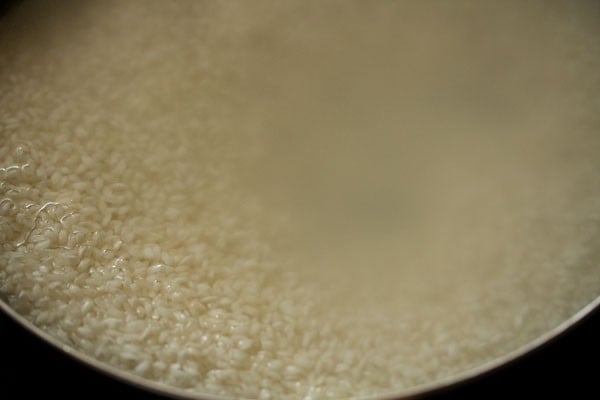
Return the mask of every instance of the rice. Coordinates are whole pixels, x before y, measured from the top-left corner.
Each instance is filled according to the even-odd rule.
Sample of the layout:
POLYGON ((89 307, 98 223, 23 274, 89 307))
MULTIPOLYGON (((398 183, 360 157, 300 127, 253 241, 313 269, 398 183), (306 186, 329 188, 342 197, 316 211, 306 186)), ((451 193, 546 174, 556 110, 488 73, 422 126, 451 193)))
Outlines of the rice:
POLYGON ((196 393, 260 399, 362 397, 399 391, 455 375, 515 349, 552 328, 600 294, 599 231, 600 212, 599 64, 598 39, 591 17, 598 7, 583 2, 576 5, 461 3, 431 7, 411 3, 211 2, 87 2, 60 5, 32 2, 18 5, 0 21, 0 297, 17 311, 65 344, 122 370, 196 393))

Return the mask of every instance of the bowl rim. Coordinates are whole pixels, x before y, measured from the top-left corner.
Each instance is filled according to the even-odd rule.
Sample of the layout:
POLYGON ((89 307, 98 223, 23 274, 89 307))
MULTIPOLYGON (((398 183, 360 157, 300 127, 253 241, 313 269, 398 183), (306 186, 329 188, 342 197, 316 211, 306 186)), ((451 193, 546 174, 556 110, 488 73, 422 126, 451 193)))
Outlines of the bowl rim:
MULTIPOLYGON (((401 390, 383 392, 379 394, 352 398, 354 400, 405 400, 422 398, 451 388, 481 377, 503 367, 540 348, 564 334, 579 323, 600 309, 600 294, 558 325, 521 346, 505 354, 456 374, 440 379, 401 390)), ((5 301, 0 298, 0 309, 14 321, 38 338, 42 339, 47 344, 74 360, 96 371, 129 385, 169 398, 184 400, 233 400, 233 397, 182 389, 160 382, 147 379, 99 360, 70 345, 66 344, 37 326, 15 310, 5 301)))

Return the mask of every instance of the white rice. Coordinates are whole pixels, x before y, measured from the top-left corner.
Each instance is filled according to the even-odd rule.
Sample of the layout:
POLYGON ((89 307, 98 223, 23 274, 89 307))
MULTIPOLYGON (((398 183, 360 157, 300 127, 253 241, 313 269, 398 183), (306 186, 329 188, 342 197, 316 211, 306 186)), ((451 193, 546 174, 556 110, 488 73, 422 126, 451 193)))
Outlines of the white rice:
POLYGON ((85 1, 61 5, 33 2, 19 4, 0 20, 0 297, 38 326, 69 345, 104 362, 146 378, 195 392, 264 399, 361 397, 398 391, 458 374, 519 347, 552 328, 600 294, 600 127, 600 34, 592 25, 599 8, 589 3, 501 2, 302 2, 85 1))

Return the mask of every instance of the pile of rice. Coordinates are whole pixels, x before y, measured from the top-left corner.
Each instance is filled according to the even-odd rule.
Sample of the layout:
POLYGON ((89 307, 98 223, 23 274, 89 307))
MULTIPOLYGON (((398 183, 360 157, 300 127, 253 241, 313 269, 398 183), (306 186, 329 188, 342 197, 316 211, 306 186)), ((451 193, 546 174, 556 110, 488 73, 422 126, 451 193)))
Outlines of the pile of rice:
POLYGON ((85 1, 60 5, 31 1, 16 5, 0 19, 0 298, 35 324, 68 345, 106 363, 142 377, 198 393, 262 399, 362 397, 394 392, 448 377, 510 352, 552 328, 600 294, 600 69, 600 33, 592 27, 599 9, 591 3, 561 4, 509 2, 432 4, 419 2, 311 2, 85 1))

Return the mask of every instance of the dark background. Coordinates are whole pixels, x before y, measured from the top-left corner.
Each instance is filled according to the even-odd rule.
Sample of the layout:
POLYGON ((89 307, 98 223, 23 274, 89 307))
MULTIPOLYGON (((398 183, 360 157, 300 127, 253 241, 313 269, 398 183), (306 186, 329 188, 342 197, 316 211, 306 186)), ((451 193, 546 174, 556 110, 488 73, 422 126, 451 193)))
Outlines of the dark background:
MULTIPOLYGON (((598 341, 600 337, 600 311, 596 312, 563 335, 532 354, 485 376, 425 398, 427 400, 513 398, 533 398, 600 399, 600 347, 598 341)), ((164 400, 164 398, 142 391, 103 375, 70 358, 34 336, 0 312, 0 399, 7 400, 26 398, 86 399, 93 398, 107 399, 111 398, 139 400, 164 400)))

